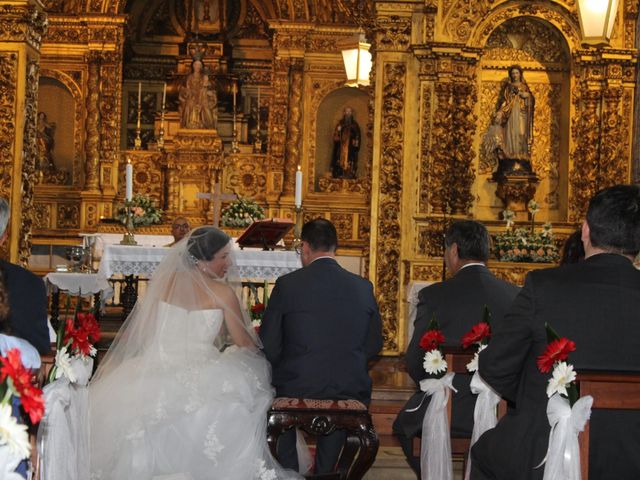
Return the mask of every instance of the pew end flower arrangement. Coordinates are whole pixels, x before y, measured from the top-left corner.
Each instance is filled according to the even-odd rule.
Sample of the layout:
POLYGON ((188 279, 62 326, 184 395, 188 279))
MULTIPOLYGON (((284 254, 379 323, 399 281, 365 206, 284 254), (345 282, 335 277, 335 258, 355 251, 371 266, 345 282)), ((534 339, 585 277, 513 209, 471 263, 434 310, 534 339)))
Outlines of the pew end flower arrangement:
MULTIPOLYGON (((474 424, 470 443, 472 447, 484 432, 495 427, 497 423, 497 406, 500 400, 500 396, 481 378, 478 371, 479 367, 479 353, 487 347, 492 334, 491 327, 491 312, 486 304, 483 309, 482 321, 472 326, 471 330, 461 337, 461 343, 464 350, 472 346, 478 346, 473 358, 466 366, 467 370, 473 374, 470 384, 470 391, 477 396, 474 410, 474 424)), ((471 461, 470 452, 466 465, 465 480, 470 479, 471 461)))
MULTIPOLYGON (((66 378, 71 384, 80 381, 86 384, 85 380, 80 378, 90 374, 93 364, 93 359, 97 352, 94 344, 100 340, 101 334, 95 311, 86 313, 81 311, 81 297, 79 294, 73 315, 66 315, 66 321, 60 320, 56 337, 56 352, 55 363, 50 372, 49 379, 50 383, 62 377, 66 378)), ((67 299, 67 312, 69 312, 71 299, 67 299)))
POLYGON ((552 372, 545 391, 548 397, 547 414, 551 430, 547 454, 537 468, 545 465, 543 480, 551 480, 559 478, 580 478, 580 461, 578 439, 579 432, 583 431, 590 417, 593 398, 589 396, 580 397, 576 383, 576 373, 572 365, 568 363, 569 354, 576 350, 576 344, 572 340, 558 335, 550 325, 545 324, 548 344, 544 351, 537 359, 537 365, 540 372, 546 375, 552 372))
POLYGON ((256 333, 259 333, 262 322, 268 301, 268 293, 269 285, 268 281, 264 281, 262 301, 260 301, 258 289, 255 284, 249 284, 250 293, 248 309, 251 321, 251 326, 255 329, 256 333))
POLYGON ((247 198, 239 197, 229 205, 222 211, 221 224, 226 227, 237 228, 243 228, 248 226, 257 220, 261 220, 265 218, 265 213, 261 206, 254 201, 247 198))
POLYGON ((493 240, 494 246, 494 253, 499 260, 505 262, 556 263, 559 257, 558 248, 556 244, 551 224, 547 222, 543 226, 541 231, 535 232, 535 215, 540 211, 540 206, 533 200, 527 204, 531 219, 531 224, 528 228, 524 227, 514 228, 514 212, 508 209, 501 212, 506 224, 505 231, 496 235, 493 240))
POLYGON ((45 411, 45 404, 41 390, 34 385, 32 373, 23 366, 19 349, 15 348, 8 351, 6 356, 0 358, 0 478, 10 480, 21 480, 21 476, 14 471, 23 459, 29 458, 31 451, 31 445, 28 434, 27 425, 19 423, 17 419, 13 414, 13 405, 20 405, 29 418, 30 422, 35 425, 40 421, 45 411))
POLYGON ((451 447, 450 432, 447 412, 450 390, 456 391, 452 385, 454 373, 447 373, 448 367, 440 346, 445 343, 445 338, 434 315, 420 340, 419 345, 425 352, 423 367, 429 378, 419 381, 420 389, 425 393, 417 408, 406 410, 413 413, 421 408, 427 397, 431 397, 422 421, 421 462, 422 478, 432 480, 453 480, 453 470, 451 458, 451 447))
POLYGON ((131 210, 133 224, 135 227, 152 225, 161 223, 162 214, 162 210, 156 207, 154 200, 147 195, 135 194, 130 201, 125 200, 124 204, 119 208, 117 217, 120 222, 125 225, 127 224, 127 212, 131 210))

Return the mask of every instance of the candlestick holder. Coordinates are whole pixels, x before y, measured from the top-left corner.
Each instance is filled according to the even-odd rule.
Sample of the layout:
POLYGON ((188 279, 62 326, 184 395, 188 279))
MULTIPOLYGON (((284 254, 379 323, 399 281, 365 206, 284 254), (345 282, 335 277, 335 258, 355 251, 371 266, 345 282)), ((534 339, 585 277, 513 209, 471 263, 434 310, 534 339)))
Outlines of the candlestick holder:
POLYGON ((165 113, 164 106, 161 113, 161 122, 159 130, 159 135, 156 141, 157 147, 158 150, 162 150, 164 147, 164 121, 165 113))
POLYGON ((134 235, 133 212, 131 207, 127 207, 127 220, 125 226, 126 232, 123 236, 123 238, 120 243, 122 245, 131 245, 129 246, 137 245, 134 235))
POLYGON ((231 153, 233 153, 235 154, 240 152, 239 145, 239 143, 236 137, 236 133, 234 131, 234 137, 231 144, 231 153))
POLYGON ((141 150, 142 146, 141 135, 141 128, 140 124, 141 118, 141 111, 138 107, 137 118, 136 137, 134 141, 134 149, 137 150, 141 150))
POLYGON ((297 249, 301 244, 301 232, 303 224, 303 210, 302 205, 294 207, 295 215, 294 235, 294 239, 292 245, 293 249, 297 249))

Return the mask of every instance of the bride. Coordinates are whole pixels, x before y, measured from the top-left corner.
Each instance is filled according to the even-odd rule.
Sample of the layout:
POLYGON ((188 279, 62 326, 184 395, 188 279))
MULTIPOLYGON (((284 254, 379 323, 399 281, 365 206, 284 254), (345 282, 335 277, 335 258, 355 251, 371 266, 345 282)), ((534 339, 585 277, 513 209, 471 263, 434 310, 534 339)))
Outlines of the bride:
POLYGON ((270 368, 259 349, 260 343, 239 303, 230 279, 238 278, 231 250, 230 236, 213 227, 200 227, 176 245, 158 267, 143 299, 137 303, 99 367, 89 389, 90 404, 91 480, 190 480, 211 479, 264 480, 300 478, 296 473, 283 470, 269 453, 266 441, 266 414, 273 397, 270 368))

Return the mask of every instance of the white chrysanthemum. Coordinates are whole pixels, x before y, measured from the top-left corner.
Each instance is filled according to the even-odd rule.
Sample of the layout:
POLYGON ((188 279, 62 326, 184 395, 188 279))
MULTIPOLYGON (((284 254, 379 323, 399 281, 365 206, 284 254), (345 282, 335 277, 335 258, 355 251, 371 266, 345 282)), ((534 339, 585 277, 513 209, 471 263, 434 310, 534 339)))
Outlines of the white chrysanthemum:
POLYGON ((479 353, 487 347, 487 344, 480 344, 478 349, 473 358, 466 366, 467 370, 470 372, 474 372, 478 370, 478 365, 479 353))
POLYGON ((430 374, 436 374, 442 372, 446 372, 447 368, 447 363, 442 356, 441 352, 436 349, 426 352, 425 355, 423 365, 426 372, 430 374))
POLYGON ((553 371, 552 377, 549 381, 546 392, 549 398, 556 393, 567 396, 567 386, 576 379, 576 374, 573 369, 573 366, 564 362, 558 362, 553 371))
POLYGON ((89 356, 94 357, 95 357, 97 353, 97 349, 92 345, 91 344, 89 351, 89 356))
POLYGON ((73 383, 77 380, 71 364, 71 359, 65 346, 56 353, 55 363, 56 369, 55 378, 58 379, 63 375, 70 380, 69 381, 73 383))
POLYGON ((27 432, 27 426, 22 424, 18 424, 16 418, 12 416, 12 409, 10 404, 0 404, 0 445, 5 445, 9 448, 11 456, 19 457, 21 459, 29 457, 31 448, 27 432))
POLYGON ((257 319, 255 319, 251 321, 251 325, 255 330, 255 328, 259 328, 261 325, 261 320, 257 319))

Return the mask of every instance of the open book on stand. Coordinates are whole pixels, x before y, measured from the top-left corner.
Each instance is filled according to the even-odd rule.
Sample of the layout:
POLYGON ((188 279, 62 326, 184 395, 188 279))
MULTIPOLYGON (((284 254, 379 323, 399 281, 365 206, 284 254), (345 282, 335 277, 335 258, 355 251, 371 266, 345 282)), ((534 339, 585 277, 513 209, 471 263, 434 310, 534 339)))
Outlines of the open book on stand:
POLYGON ((265 250, 273 250, 277 244, 294 226, 294 222, 288 219, 274 218, 254 221, 242 234, 236 241, 241 248, 248 247, 261 247, 265 250))

